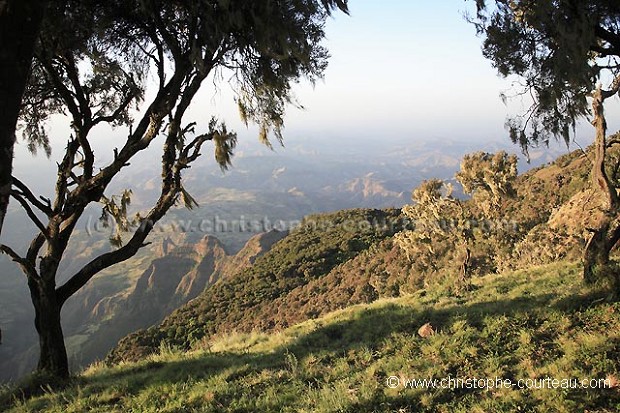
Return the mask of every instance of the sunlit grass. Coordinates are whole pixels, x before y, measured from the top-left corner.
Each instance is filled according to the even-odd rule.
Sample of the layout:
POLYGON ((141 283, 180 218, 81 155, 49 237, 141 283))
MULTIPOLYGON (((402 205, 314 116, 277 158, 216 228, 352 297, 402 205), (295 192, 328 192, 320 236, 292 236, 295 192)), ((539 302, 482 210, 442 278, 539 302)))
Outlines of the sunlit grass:
POLYGON ((540 411, 544 412, 615 411, 620 408, 619 389, 495 389, 491 390, 388 388, 386 378, 395 376, 401 379, 459 377, 526 379, 545 378, 607 378, 616 382, 620 371, 620 304, 606 300, 605 290, 580 284, 578 264, 557 263, 532 269, 476 279, 472 291, 457 296, 422 290, 404 297, 381 300, 369 305, 359 305, 308 321, 276 333, 232 333, 197 342, 192 351, 185 353, 163 346, 159 353, 139 362, 107 367, 99 363, 85 370, 74 385, 62 391, 52 391, 26 401, 13 400, 9 412, 81 412, 86 411, 117 412, 216 412, 220 411, 347 412, 371 411, 436 412, 540 411), (432 324, 435 334, 423 339, 417 333, 418 328, 428 322, 432 324))

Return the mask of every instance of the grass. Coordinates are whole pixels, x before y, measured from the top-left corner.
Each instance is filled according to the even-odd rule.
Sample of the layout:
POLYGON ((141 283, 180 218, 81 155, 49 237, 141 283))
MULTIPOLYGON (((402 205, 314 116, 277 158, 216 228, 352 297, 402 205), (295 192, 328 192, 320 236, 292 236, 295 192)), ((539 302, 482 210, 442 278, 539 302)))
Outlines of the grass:
POLYGON ((620 410, 620 391, 616 384, 620 371, 620 303, 607 301, 603 289, 584 287, 579 281, 578 264, 558 263, 528 270, 476 279, 472 290, 457 297, 423 290, 408 296, 352 307, 316 320, 311 320, 274 334, 253 333, 222 336, 199 342, 192 351, 186 353, 163 347, 158 354, 136 363, 112 366, 93 365, 79 376, 73 385, 61 391, 50 391, 25 401, 15 397, 7 409, 11 412, 255 412, 259 411, 304 412, 481 412, 514 411, 566 412, 587 411, 610 412, 620 410), (615 386, 610 389, 453 389, 389 388, 385 382, 391 375, 404 379, 444 378, 477 378, 532 379, 549 377, 558 379, 581 378, 607 379, 615 386), (426 339, 417 335, 417 329, 429 321, 437 332, 426 339))

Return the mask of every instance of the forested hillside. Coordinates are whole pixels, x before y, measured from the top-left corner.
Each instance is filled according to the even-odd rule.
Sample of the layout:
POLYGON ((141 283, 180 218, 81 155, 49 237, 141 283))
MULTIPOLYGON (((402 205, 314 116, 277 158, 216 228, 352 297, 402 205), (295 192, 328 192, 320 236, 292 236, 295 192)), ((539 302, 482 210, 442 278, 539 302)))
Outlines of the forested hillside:
MULTIPOLYGON (((309 216, 291 234, 266 234, 255 239, 231 261, 209 262, 227 273, 157 326, 123 338, 103 363, 95 364, 66 389, 14 402, 22 397, 7 388, 0 400, 11 411, 151 410, 156 411, 402 411, 534 411, 557 412, 587 411, 612 412, 620 404, 618 352, 618 308, 605 281, 593 286, 582 285, 578 260, 585 243, 588 223, 596 217, 596 198, 588 187, 588 152, 576 151, 515 178, 513 195, 501 201, 502 215, 509 218, 512 249, 492 240, 498 233, 476 230, 471 241, 472 270, 465 289, 459 277, 459 266, 444 240, 436 240, 437 268, 425 267, 396 241, 400 233, 414 230, 416 224, 399 210, 356 209, 309 216), (444 389, 428 384, 447 377, 466 378, 476 377, 538 383, 548 380, 587 380, 599 387, 555 389, 479 388, 444 389), (263 243, 274 245, 264 254, 251 254, 256 249, 265 251, 263 243)), ((461 214, 472 214, 484 207, 483 197, 475 196, 462 202, 461 214)), ((20 386, 20 392, 39 394, 36 376, 20 386)), ((203 251, 218 251, 216 240, 205 238, 203 251)), ((180 282, 179 289, 192 283, 180 282)))
MULTIPOLYGON (((399 211, 361 210, 348 210, 330 214, 307 217, 301 227, 278 243, 266 254, 256 260, 252 266, 208 289, 192 302, 176 311, 163 322, 161 328, 152 328, 123 339, 118 349, 113 351, 110 360, 137 359, 151 353, 160 346, 162 340, 188 350, 192 344, 206 336, 227 331, 249 331, 257 328, 270 329, 279 323, 277 312, 285 310, 286 306, 275 307, 274 301, 324 276, 336 267, 348 261, 380 241, 394 234, 402 225, 398 223, 399 211)), ((359 294, 364 294, 365 286, 349 285, 354 290, 359 287, 359 294)))

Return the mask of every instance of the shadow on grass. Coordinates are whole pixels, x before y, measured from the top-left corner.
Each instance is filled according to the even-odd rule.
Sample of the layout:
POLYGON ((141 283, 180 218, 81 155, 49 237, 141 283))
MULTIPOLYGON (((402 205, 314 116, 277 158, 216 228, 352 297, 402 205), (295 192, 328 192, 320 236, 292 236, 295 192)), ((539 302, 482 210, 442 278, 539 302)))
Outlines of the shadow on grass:
MULTIPOLYGON (((65 391, 74 392, 87 387, 93 392, 121 385, 127 395, 137 394, 148 387, 160 384, 185 382, 189 380, 199 380, 230 372, 225 378, 227 382, 266 369, 287 369, 287 355, 293 354, 299 359, 313 353, 340 355, 347 351, 375 347, 394 334, 409 334, 414 339, 421 339, 417 334, 418 327, 429 322, 440 331, 456 319, 463 320, 475 328, 482 328, 486 316, 512 316, 521 313, 548 308, 568 313, 603 304, 600 291, 583 295, 560 298, 553 294, 530 295, 509 299, 466 304, 456 304, 440 309, 426 308, 421 310, 411 307, 392 303, 378 307, 361 309, 349 319, 324 325, 318 324, 314 330, 268 353, 208 353, 195 358, 181 359, 167 362, 151 361, 115 370, 107 370, 90 377, 80 377, 65 391)), ((24 393, 13 392, 9 395, 0 395, 0 408, 6 407, 16 399, 24 399, 24 393)))
POLYGON ((417 311, 413 308, 396 304, 388 304, 379 308, 362 309, 353 319, 339 322, 319 328, 297 340, 288 350, 299 356, 304 356, 316 349, 335 351, 343 351, 371 346, 379 343, 395 333, 404 333, 417 337, 417 331, 424 323, 429 323, 439 330, 457 317, 468 322, 471 326, 480 327, 484 318, 490 316, 503 315, 508 316, 550 303, 555 296, 550 294, 462 305, 456 305, 440 310, 429 308, 417 311))

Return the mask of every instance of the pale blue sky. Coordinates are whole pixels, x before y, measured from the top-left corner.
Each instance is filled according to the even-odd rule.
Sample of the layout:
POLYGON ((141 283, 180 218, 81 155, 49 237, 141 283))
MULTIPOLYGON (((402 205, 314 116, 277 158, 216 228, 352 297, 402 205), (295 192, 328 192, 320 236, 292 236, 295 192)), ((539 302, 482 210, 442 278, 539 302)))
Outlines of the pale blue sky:
POLYGON ((503 108, 497 95, 505 83, 498 79, 490 65, 480 55, 480 40, 476 37, 474 28, 464 20, 463 13, 473 3, 460 0, 433 2, 395 0, 378 2, 371 0, 352 0, 350 17, 337 16, 328 26, 328 46, 333 56, 323 84, 319 84, 314 91, 300 91, 309 113, 293 116, 291 120, 312 123, 311 119, 323 119, 322 126, 337 129, 345 125, 371 134, 406 135, 417 138, 444 136, 456 131, 456 124, 465 137, 486 139, 503 129, 503 108))
MULTIPOLYGON (((294 141, 296 137, 326 136, 344 140, 364 138, 381 139, 457 139, 483 141, 508 139, 504 126, 506 115, 522 112, 529 103, 514 99, 506 107, 499 97, 501 92, 510 91, 511 82, 499 77, 489 61, 481 55, 482 39, 476 36, 475 29, 463 16, 476 10, 473 0, 444 0, 431 2, 415 0, 350 0, 350 16, 338 14, 328 21, 326 45, 332 56, 323 81, 319 81, 314 88, 304 82, 296 88, 296 93, 305 110, 289 109, 286 119, 285 138, 294 141)), ((255 130, 246 131, 239 121, 236 108, 225 88, 216 94, 212 88, 206 88, 193 112, 198 117, 212 109, 245 137, 254 138, 255 130)), ((611 132, 620 128, 619 116, 614 116, 620 105, 616 103, 608 112, 611 132)), ((585 144, 592 134, 588 124, 580 129, 580 141, 585 144)))
MULTIPOLYGON (((471 1, 455 0, 432 2, 393 0, 379 2, 375 0, 350 0, 350 16, 336 14, 328 23, 326 45, 332 56, 323 81, 319 81, 314 88, 305 83, 296 88, 297 94, 306 111, 289 110, 286 122, 288 135, 294 136, 318 133, 346 139, 360 136, 390 138, 394 137, 419 139, 461 136, 468 139, 491 139, 502 133, 506 111, 499 98, 499 94, 508 84, 497 77, 489 62, 483 59, 474 27, 463 19, 464 11, 474 5, 471 1)), ((203 100, 216 105, 233 126, 238 126, 234 106, 224 92, 214 99, 212 90, 204 90, 203 100)))

